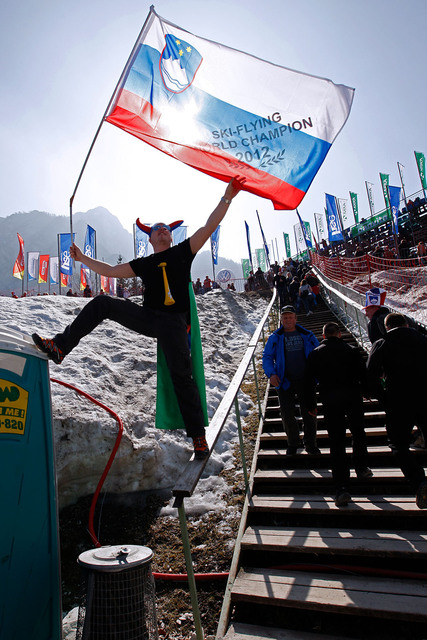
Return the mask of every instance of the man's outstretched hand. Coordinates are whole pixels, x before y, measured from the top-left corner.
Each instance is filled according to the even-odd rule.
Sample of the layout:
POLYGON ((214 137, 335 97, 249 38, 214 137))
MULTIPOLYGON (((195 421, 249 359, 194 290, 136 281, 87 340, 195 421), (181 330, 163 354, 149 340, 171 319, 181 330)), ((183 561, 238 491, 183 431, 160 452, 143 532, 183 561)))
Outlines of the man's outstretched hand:
POLYGON ((232 200, 243 187, 246 180, 246 178, 238 176, 234 176, 230 181, 227 186, 224 196, 227 199, 232 200))
POLYGON ((74 243, 73 243, 70 248, 70 255, 72 259, 78 262, 82 262, 84 259, 84 255, 78 246, 74 243))

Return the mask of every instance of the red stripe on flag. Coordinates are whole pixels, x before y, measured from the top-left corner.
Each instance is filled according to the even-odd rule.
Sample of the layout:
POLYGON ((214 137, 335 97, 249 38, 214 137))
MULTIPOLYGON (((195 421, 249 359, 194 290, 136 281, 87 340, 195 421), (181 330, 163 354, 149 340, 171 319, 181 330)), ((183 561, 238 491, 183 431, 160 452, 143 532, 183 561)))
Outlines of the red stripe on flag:
POLYGON ((216 147, 205 143, 200 145, 204 149, 198 149, 169 141, 158 122, 159 116, 151 104, 131 92, 122 89, 118 103, 114 110, 106 119, 107 121, 150 145, 188 165, 215 178, 228 182, 233 177, 237 175, 246 177, 244 190, 271 200, 275 210, 294 210, 301 202, 305 193, 280 179, 240 161, 216 147))

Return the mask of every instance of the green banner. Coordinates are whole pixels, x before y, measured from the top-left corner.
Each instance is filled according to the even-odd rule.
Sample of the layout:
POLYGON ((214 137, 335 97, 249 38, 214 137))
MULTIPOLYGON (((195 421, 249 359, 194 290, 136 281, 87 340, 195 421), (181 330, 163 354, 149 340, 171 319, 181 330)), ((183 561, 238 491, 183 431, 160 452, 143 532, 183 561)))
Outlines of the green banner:
POLYGON ((419 152, 414 152, 415 154, 416 159, 419 173, 422 186, 423 189, 427 189, 427 185, 425 167, 425 157, 423 153, 419 152))
POLYGON ((371 217, 367 220, 356 225, 351 228, 351 237, 355 237, 365 232, 378 226, 378 225, 391 220, 391 216, 390 211, 386 210, 376 215, 371 217))
POLYGON ((359 222, 358 202, 358 198, 357 193, 351 192, 349 192, 355 221, 356 224, 360 223, 359 222))
POLYGON ((256 252, 256 257, 257 263, 263 272, 267 271, 266 264, 265 252, 264 248, 260 248, 262 249, 256 249, 255 254, 256 252))
POLYGON ((285 246, 286 253, 286 257, 289 258, 291 257, 291 253, 290 244, 289 234, 285 233, 283 233, 285 246))
POLYGON ((243 278, 248 278, 250 273, 250 263, 249 259, 242 259, 241 262, 242 268, 243 278))
POLYGON ((384 174, 380 173, 380 177, 383 194, 386 207, 388 211, 391 211, 391 208, 389 196, 389 174, 384 174))

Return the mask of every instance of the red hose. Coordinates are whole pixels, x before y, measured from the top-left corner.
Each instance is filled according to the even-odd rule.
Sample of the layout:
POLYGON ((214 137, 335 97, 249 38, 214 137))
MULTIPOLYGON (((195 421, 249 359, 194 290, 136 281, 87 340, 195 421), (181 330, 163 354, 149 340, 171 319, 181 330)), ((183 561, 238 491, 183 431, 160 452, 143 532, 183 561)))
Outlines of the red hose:
POLYGON ((120 443, 123 432, 123 424, 121 418, 111 409, 85 392, 70 384, 53 378, 50 378, 52 382, 57 383, 74 391, 88 399, 109 413, 118 423, 119 429, 114 446, 106 466, 98 483, 90 506, 88 526, 90 535, 95 546, 96 547, 102 547, 95 533, 93 524, 96 505, 100 492, 113 462, 120 443))
MULTIPOLYGON (((194 574, 195 580, 200 582, 207 581, 215 581, 224 580, 228 579, 229 574, 227 571, 222 573, 198 573, 194 574)), ((167 580, 178 582, 188 582, 188 574, 183 574, 161 573, 152 572, 153 577, 156 579, 168 581, 167 580)))

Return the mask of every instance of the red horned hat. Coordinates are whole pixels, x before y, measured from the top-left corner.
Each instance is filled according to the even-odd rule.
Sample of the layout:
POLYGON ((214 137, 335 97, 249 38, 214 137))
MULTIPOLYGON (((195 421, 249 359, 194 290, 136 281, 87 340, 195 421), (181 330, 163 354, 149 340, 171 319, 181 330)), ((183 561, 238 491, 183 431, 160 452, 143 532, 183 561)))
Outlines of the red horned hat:
MULTIPOLYGON (((139 217, 136 221, 136 224, 140 230, 141 230, 149 236, 150 236, 152 231, 152 227, 148 225, 144 224, 140 222, 139 217)), ((173 222, 168 225, 172 231, 174 230, 183 224, 184 220, 179 220, 174 222, 173 222)))

